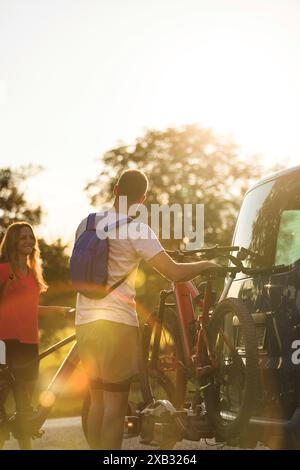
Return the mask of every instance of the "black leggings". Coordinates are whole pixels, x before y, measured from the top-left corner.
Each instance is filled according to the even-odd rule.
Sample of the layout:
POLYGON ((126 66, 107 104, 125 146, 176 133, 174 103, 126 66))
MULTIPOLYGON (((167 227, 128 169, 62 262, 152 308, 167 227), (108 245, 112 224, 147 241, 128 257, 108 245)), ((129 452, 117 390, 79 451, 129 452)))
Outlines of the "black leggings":
POLYGON ((12 387, 16 404, 16 410, 20 412, 29 411, 31 408, 31 404, 32 396, 35 384, 38 377, 39 368, 38 351, 38 344, 28 344, 22 343, 17 340, 11 339, 13 340, 5 340, 6 348, 6 362, 12 379, 12 387))

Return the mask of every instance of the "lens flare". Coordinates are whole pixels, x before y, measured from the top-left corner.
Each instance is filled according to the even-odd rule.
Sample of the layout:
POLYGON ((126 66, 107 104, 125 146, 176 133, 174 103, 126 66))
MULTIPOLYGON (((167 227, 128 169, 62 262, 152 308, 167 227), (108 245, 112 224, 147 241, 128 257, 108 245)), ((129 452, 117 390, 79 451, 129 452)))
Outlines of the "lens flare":
POLYGON ((144 285, 146 281, 146 277, 144 272, 141 270, 139 270, 136 277, 136 288, 139 288, 144 285))
POLYGON ((48 408, 52 407, 55 401, 55 396, 53 392, 49 391, 44 391, 40 394, 39 398, 39 402, 41 405, 42 406, 48 408))

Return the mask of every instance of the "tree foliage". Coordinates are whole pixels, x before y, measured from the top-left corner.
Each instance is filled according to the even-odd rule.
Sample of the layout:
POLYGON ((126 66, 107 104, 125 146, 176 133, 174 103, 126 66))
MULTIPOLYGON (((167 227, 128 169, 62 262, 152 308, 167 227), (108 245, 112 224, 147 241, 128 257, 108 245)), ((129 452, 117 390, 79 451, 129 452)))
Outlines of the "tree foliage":
POLYGON ((50 244, 46 243, 45 239, 39 239, 39 247, 41 252, 41 256, 43 260, 44 275, 47 283, 51 284, 57 282, 58 280, 63 282, 68 281, 70 276, 69 271, 69 257, 66 252, 68 245, 63 243, 61 239, 56 240, 50 244))
POLYGON ((145 171, 149 179, 150 187, 146 204, 157 203, 180 203, 204 204, 205 230, 205 243, 230 243, 236 217, 243 195, 253 180, 261 176, 263 170, 256 157, 252 156, 247 162, 240 157, 238 148, 230 139, 217 136, 211 129, 202 128, 197 125, 188 125, 177 128, 169 128, 165 130, 149 130, 142 136, 136 139, 133 145, 120 145, 103 154, 102 163, 103 168, 95 180, 90 182, 86 188, 93 205, 109 201, 112 196, 112 189, 121 171, 128 168, 136 168, 145 171))
POLYGON ((40 223, 42 215, 42 209, 39 205, 34 207, 30 205, 26 199, 25 192, 21 189, 22 183, 40 169, 30 166, 22 167, 17 170, 13 170, 10 168, 0 168, 0 240, 2 237, 4 232, 10 223, 21 221, 26 221, 34 225, 38 225, 40 223))

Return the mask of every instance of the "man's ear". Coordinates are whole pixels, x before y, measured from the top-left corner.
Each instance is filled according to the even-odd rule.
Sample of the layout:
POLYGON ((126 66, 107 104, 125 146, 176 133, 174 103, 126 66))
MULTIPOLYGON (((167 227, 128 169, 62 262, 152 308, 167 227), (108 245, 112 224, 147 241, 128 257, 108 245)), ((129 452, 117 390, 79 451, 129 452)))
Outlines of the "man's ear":
POLYGON ((113 194, 114 196, 118 196, 119 190, 118 185, 116 184, 113 189, 113 194))

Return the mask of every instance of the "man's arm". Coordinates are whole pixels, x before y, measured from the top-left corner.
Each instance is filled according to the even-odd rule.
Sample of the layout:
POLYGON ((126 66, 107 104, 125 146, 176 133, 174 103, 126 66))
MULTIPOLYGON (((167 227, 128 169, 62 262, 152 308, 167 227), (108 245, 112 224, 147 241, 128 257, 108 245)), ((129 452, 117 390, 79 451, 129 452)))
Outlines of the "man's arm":
POLYGON ((149 260, 149 264, 154 268, 162 275, 168 279, 174 282, 182 282, 190 280, 194 278, 199 275, 208 268, 218 268, 221 266, 213 262, 207 261, 202 261, 190 263, 178 263, 173 260, 165 251, 162 251, 149 260))

